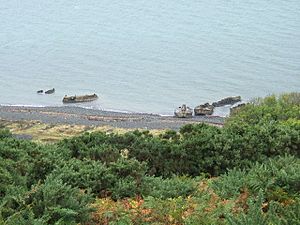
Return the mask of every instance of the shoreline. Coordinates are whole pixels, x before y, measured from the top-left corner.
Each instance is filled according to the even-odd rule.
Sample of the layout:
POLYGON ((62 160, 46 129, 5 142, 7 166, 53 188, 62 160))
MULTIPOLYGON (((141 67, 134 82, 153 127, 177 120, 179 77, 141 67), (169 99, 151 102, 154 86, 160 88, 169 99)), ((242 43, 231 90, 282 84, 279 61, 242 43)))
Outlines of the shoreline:
POLYGON ((191 118, 176 118, 172 116, 164 116, 156 114, 146 113, 130 113, 111 111, 107 111, 85 108, 74 106, 48 106, 44 107, 22 106, 2 106, 0 108, 0 119, 10 121, 39 121, 43 123, 52 124, 84 125, 85 126, 109 126, 114 128, 135 129, 166 129, 179 130, 181 126, 193 123, 202 123, 202 122, 214 125, 220 126, 224 125, 225 117, 215 116, 195 116, 191 118))

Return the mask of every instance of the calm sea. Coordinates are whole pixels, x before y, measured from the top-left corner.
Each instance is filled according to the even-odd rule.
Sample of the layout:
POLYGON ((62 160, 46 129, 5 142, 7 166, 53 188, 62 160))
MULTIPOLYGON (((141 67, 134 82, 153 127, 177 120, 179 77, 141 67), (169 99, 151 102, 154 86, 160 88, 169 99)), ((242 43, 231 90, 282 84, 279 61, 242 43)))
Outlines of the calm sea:
POLYGON ((96 93, 101 97, 95 102, 81 105, 101 109, 168 114, 172 114, 175 107, 185 103, 193 107, 198 104, 217 100, 226 96, 241 95, 245 100, 274 93, 300 91, 300 0, 294 0, 167 0, 58 0, 52 1, 30 0, 0 0, 0 104, 27 105, 45 106, 50 105, 60 106, 63 95, 96 93), (39 95, 35 92, 40 89, 50 89, 54 87, 57 91, 52 95, 39 95))

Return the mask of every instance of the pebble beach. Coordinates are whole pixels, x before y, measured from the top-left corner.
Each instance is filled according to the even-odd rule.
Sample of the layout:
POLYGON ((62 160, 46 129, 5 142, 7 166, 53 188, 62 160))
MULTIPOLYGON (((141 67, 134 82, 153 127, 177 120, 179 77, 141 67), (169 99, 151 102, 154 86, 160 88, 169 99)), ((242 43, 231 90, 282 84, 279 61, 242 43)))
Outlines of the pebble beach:
POLYGON ((202 122, 214 125, 220 126, 224 125, 225 117, 213 116, 200 116, 189 118, 176 118, 172 116, 163 116, 155 114, 133 113, 127 113, 106 111, 82 108, 73 106, 55 107, 38 107, 16 106, 0 106, 0 120, 17 121, 38 121, 49 124, 65 124, 74 125, 97 126, 110 126, 115 128, 136 129, 168 129, 179 130, 184 125, 194 123, 202 123, 202 122))

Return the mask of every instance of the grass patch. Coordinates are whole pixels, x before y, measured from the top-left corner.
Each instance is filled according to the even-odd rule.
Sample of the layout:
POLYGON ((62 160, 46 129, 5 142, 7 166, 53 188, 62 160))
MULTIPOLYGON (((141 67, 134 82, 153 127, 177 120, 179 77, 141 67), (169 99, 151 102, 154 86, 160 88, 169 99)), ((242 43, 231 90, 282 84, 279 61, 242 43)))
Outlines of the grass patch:
MULTIPOLYGON (((51 143, 56 142, 63 139, 68 138, 82 134, 86 132, 92 132, 99 131, 107 133, 125 134, 126 132, 136 130, 136 129, 117 128, 109 126, 87 126, 83 125, 61 124, 48 124, 33 120, 34 121, 21 120, 23 121, 16 121, 0 120, 0 128, 4 128, 9 129, 11 133, 19 135, 23 134, 31 136, 33 141, 51 143)), ((150 134, 157 135, 161 134, 166 130, 150 130, 150 134)))

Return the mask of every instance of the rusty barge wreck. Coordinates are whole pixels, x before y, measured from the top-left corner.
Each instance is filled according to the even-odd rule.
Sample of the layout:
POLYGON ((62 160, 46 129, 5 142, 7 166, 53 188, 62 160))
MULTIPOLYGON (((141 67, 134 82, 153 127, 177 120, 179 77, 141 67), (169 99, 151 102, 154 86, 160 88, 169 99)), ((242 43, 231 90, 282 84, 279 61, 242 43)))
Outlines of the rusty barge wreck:
POLYGON ((87 95, 75 96, 77 95, 73 96, 69 96, 65 95, 62 101, 64 103, 75 103, 90 102, 98 99, 98 96, 95 94, 91 94, 93 95, 87 95))

